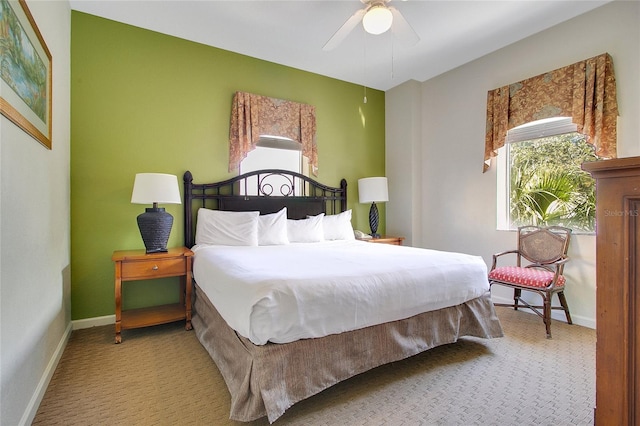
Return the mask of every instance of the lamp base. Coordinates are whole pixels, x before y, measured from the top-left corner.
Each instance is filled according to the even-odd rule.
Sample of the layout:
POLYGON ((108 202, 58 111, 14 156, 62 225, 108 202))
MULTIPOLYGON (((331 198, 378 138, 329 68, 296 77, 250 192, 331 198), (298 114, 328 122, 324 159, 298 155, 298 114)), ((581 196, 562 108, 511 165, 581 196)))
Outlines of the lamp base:
POLYGON ((379 215, 377 207, 374 201, 372 204, 369 213, 369 222, 371 231, 370 235, 374 238, 380 238, 380 234, 377 233, 378 226, 379 222, 379 215))
POLYGON ((146 249, 146 254, 168 252, 167 244, 171 230, 173 221, 172 215, 166 212, 164 208, 159 208, 146 208, 144 213, 140 214, 137 218, 138 227, 146 249))

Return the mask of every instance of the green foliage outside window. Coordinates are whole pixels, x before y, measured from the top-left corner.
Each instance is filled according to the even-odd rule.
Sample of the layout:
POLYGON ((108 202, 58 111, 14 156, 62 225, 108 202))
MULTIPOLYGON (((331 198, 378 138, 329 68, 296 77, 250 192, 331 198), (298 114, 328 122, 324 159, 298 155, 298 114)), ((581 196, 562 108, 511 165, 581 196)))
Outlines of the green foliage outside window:
POLYGON ((513 143, 509 145, 510 172, 510 219, 513 227, 524 225, 556 225, 565 226, 581 232, 593 232, 595 228, 595 182, 589 173, 581 170, 581 163, 589 161, 594 161, 598 159, 592 146, 585 141, 583 135, 576 132, 533 140, 513 143))

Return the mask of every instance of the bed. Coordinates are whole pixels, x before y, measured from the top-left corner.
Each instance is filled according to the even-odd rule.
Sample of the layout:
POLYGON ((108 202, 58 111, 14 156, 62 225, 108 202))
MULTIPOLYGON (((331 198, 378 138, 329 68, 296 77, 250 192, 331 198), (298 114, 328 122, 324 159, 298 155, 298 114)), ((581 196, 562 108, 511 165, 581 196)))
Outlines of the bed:
POLYGON ((403 359, 440 345, 453 343, 463 336, 486 338, 502 337, 502 330, 490 298, 486 265, 480 257, 463 254, 363 242, 354 239, 345 180, 337 187, 327 186, 301 174, 280 170, 264 170, 245 174, 218 183, 194 184, 190 171, 184 174, 185 244, 194 250, 193 273, 195 281, 193 327, 199 340, 219 368, 231 395, 230 419, 249 422, 265 416, 272 423, 294 404, 337 383, 378 366, 403 359))

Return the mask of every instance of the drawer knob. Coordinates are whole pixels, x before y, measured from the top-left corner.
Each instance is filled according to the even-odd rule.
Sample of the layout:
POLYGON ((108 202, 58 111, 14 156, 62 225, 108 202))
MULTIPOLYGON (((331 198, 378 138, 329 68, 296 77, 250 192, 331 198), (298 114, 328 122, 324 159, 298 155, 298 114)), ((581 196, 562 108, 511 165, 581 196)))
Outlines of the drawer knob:
POLYGON ((155 264, 152 268, 153 271, 154 269, 154 271, 159 269, 160 268, 156 265, 155 264))

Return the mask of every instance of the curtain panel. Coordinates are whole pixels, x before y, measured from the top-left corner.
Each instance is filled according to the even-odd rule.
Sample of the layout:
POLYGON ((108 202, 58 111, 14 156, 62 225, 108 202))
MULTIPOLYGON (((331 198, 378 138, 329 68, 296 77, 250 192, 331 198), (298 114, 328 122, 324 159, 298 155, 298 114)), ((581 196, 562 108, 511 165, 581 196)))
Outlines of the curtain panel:
POLYGON ((234 96, 231 114, 229 154, 229 172, 238 170, 240 164, 250 151, 255 149, 261 135, 269 135, 286 137, 301 143, 303 155, 308 158, 313 175, 317 176, 318 165, 316 137, 316 125, 315 106, 243 92, 236 92, 234 96))
POLYGON ((577 124, 577 131, 587 136, 587 142, 593 145, 598 156, 605 158, 617 158, 617 119, 618 113, 615 76, 611 56, 607 53, 534 77, 489 91, 487 98, 487 116, 483 172, 488 170, 491 158, 497 156, 497 150, 504 145, 508 130, 532 121, 559 116, 571 117, 573 123, 577 124))

